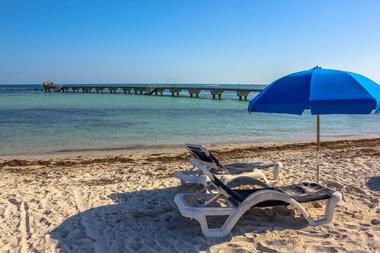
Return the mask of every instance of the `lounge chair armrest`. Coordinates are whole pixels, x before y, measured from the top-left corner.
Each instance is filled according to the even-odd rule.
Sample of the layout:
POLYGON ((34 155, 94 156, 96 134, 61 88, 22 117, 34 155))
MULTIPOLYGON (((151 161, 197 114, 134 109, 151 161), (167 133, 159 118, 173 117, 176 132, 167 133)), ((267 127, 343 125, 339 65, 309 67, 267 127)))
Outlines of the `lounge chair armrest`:
POLYGON ((178 193, 177 195, 176 193, 174 200, 182 216, 192 218, 198 219, 199 217, 206 216, 230 215, 235 209, 234 207, 197 207, 190 206, 185 200, 186 196, 195 197, 195 194, 189 193, 178 193))
POLYGON ((173 175, 177 178, 181 180, 181 182, 193 184, 197 184, 204 185, 206 188, 208 179, 207 176, 203 175, 198 175, 189 171, 184 171, 180 172, 177 172, 173 175))

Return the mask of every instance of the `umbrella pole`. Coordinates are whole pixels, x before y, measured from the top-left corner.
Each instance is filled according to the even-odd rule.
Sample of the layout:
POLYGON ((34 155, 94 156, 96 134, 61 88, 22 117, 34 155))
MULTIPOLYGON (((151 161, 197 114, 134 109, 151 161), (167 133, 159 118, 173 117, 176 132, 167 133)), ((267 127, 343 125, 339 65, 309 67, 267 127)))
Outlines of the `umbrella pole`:
POLYGON ((319 162, 320 158, 319 160, 320 153, 319 155, 320 147, 320 116, 318 113, 316 120, 317 137, 317 176, 316 174, 317 179, 316 180, 318 184, 319 182, 319 162))

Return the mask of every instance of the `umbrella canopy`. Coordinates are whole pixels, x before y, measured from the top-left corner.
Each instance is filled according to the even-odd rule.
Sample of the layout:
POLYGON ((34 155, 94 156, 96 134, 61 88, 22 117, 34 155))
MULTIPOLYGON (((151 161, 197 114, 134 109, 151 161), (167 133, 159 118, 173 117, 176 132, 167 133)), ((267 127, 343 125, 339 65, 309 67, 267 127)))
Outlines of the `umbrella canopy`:
POLYGON ((320 114, 368 114, 372 112, 380 112, 380 85, 369 79, 361 75, 355 73, 330 69, 323 69, 319 67, 312 68, 314 69, 299 72, 285 76, 275 81, 269 85, 254 98, 249 102, 248 111, 253 112, 282 113, 301 115, 305 110, 310 110, 312 114, 317 114, 317 183, 319 180, 319 157, 320 135, 320 114))
POLYGON ((374 111, 380 112, 380 85, 369 79, 361 75, 355 73, 329 69, 315 68, 313 69, 299 72, 285 76, 275 81, 268 86, 253 99, 249 102, 248 112, 255 112, 281 113, 296 114, 302 114, 304 110, 310 109, 312 114, 368 114, 374 111))

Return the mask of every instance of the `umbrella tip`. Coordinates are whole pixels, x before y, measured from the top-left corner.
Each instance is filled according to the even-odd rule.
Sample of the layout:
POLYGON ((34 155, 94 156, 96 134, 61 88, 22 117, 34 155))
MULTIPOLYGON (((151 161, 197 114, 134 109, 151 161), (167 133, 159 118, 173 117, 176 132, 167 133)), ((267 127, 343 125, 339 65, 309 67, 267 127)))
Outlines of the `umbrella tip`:
POLYGON ((313 70, 317 69, 321 69, 323 67, 321 67, 317 65, 318 66, 315 66, 311 69, 313 70))

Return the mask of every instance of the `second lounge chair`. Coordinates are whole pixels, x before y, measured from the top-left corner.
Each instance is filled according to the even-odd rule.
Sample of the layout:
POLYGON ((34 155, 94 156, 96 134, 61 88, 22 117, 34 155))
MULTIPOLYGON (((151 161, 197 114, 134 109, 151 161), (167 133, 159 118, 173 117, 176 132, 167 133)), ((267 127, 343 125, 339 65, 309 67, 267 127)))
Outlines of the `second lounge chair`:
MULTIPOLYGON (((190 159, 190 162, 196 160, 202 162, 207 168, 209 170, 218 175, 222 181, 227 183, 230 186, 244 182, 247 183, 252 180, 256 182, 257 180, 253 178, 260 178, 266 185, 270 183, 269 181, 263 172, 264 169, 273 169, 272 183, 274 183, 278 180, 282 164, 281 162, 264 162, 242 163, 234 163, 225 165, 221 164, 217 158, 208 150, 201 145, 191 144, 185 144, 193 159, 190 159)), ((196 163, 192 163, 193 167, 189 170, 175 173, 175 177, 179 179, 184 183, 200 184, 206 187, 209 180, 209 178, 198 168, 196 163)))

